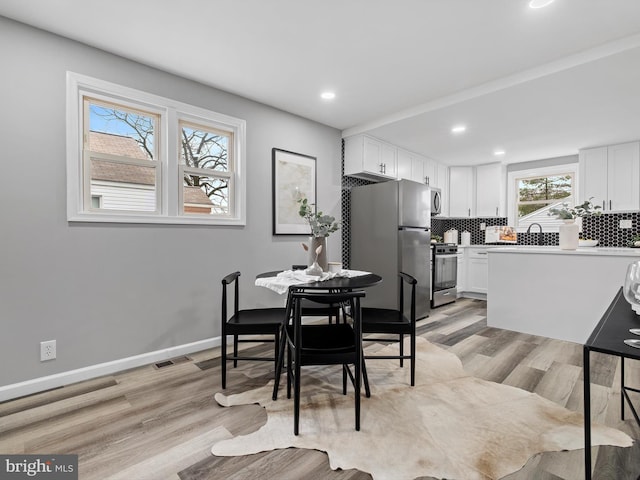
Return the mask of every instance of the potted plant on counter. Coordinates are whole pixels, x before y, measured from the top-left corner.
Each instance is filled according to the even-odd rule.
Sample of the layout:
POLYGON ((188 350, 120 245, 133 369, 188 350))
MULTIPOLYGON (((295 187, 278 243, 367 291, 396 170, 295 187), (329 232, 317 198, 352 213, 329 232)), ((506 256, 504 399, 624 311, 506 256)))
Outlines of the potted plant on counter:
POLYGON ((579 235, 580 225, 576 224, 576 219, 591 216, 601 215, 600 206, 594 206, 591 201, 593 197, 585 201, 581 204, 571 208, 567 202, 563 202, 560 208, 551 208, 548 214, 564 221, 563 225, 559 225, 559 243, 560 249, 567 250, 577 250, 579 243, 579 235))
POLYGON ((310 245, 304 249, 310 252, 309 266, 316 262, 324 272, 328 270, 328 264, 326 250, 326 238, 332 233, 339 229, 339 224, 332 215, 326 215, 321 211, 314 211, 313 204, 308 203, 307 197, 297 201, 300 203, 299 215, 305 219, 309 225, 311 229, 310 245))

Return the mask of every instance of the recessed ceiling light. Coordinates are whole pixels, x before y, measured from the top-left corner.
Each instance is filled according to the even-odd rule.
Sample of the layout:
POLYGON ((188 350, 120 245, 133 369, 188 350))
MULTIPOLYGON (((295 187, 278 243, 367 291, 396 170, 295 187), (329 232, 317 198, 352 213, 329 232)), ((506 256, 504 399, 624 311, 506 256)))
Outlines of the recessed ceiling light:
POLYGON ((325 100, 331 100, 335 98, 335 94, 336 93, 327 91, 328 92, 324 92, 321 94, 321 98, 325 100))
POLYGON ((530 8, 536 9, 545 7, 552 3, 555 0, 530 0, 529 5, 530 8))
POLYGON ((505 155, 506 152, 505 151, 501 149, 498 149, 494 151, 494 155, 498 156, 502 156, 505 155))
POLYGON ((451 130, 452 133, 457 134, 462 133, 466 131, 466 126, 464 125, 456 125, 458 126, 454 126, 451 130))

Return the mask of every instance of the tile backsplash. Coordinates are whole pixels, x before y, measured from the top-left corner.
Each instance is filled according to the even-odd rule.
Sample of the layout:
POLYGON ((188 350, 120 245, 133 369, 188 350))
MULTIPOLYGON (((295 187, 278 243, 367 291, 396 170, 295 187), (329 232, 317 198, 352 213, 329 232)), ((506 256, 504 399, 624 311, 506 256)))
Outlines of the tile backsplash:
MULTIPOLYGON (((583 230, 580 237, 599 240, 599 246, 608 247, 626 247, 633 236, 640 235, 640 212, 627 212, 625 213, 617 213, 603 214, 599 216, 587 217, 583 218, 583 230), (632 228, 620 229, 620 220, 631 220, 632 228)), ((446 230, 457 229, 460 235, 462 231, 468 231, 471 235, 471 244, 484 244, 484 231, 480 230, 480 224, 484 222, 487 226, 508 225, 508 219, 504 217, 476 218, 458 218, 432 217, 432 232, 443 237, 446 230)), ((536 229, 533 233, 518 233, 518 245, 537 245, 539 237, 536 229)), ((543 245, 558 245, 560 240, 557 232, 542 232, 543 245)))

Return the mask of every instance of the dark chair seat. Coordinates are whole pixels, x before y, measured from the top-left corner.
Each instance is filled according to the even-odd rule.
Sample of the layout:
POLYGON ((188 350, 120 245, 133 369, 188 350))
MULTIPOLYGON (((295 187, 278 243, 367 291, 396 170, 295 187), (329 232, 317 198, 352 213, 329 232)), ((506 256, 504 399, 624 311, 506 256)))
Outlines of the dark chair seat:
POLYGON ((225 276, 222 280, 221 344, 221 378, 222 388, 226 389, 227 361, 232 361, 235 368, 239 360, 262 361, 269 361, 274 362, 274 371, 277 370, 280 339, 287 315, 287 308, 273 308, 239 309, 239 280, 240 272, 235 272, 225 276), (238 347, 240 343, 272 342, 275 344, 273 357, 255 356, 248 354, 240 355, 238 347), (227 286, 233 285, 234 299, 232 313, 229 315, 227 286), (233 336, 233 355, 227 355, 227 336, 233 336), (240 337, 247 335, 268 335, 272 337, 265 339, 246 338, 240 337))
POLYGON ((240 310, 227 321, 227 334, 237 333, 238 334, 244 333, 249 334, 276 334, 284 322, 286 308, 264 308, 252 310, 240 310))
POLYGON ((410 319, 405 316, 400 316, 399 311, 390 309, 385 309, 362 307, 363 333, 411 334, 412 328, 410 319))
POLYGON ((360 307, 360 299, 365 293, 360 291, 348 292, 306 292, 302 289, 291 288, 288 302, 292 307, 292 315, 288 316, 288 320, 285 330, 285 341, 281 344, 282 349, 276 372, 276 380, 273 393, 273 400, 277 399, 279 378, 283 363, 283 355, 285 343, 287 347, 287 397, 291 399, 291 390, 293 385, 294 397, 294 434, 298 436, 299 430, 301 375, 303 365, 342 365, 342 386, 343 394, 347 393, 347 376, 351 379, 355 392, 355 429, 360 430, 360 387, 363 373, 362 342, 360 307), (302 324, 302 300, 307 300, 323 305, 334 305, 349 304, 354 324, 345 323, 325 324, 302 324), (354 365, 354 372, 350 370, 349 365, 354 365))

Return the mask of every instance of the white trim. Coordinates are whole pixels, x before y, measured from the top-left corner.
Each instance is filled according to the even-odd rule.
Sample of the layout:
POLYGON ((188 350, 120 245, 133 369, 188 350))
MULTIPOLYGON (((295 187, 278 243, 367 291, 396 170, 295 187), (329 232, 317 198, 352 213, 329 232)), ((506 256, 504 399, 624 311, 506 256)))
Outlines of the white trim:
MULTIPOLYGON (((578 173, 579 163, 568 163, 566 164, 544 167, 540 167, 527 170, 519 170, 508 172, 507 189, 508 224, 516 227, 517 232, 523 232, 527 229, 522 227, 517 227, 516 206, 515 198, 516 194, 516 179, 521 178, 540 176, 545 176, 565 173, 573 175, 573 193, 572 198, 579 198, 578 185, 578 173)), ((558 232, 558 226, 545 227, 547 232, 558 232)))
POLYGON ((18 383, 0 387, 0 402, 67 385, 130 369, 181 356, 220 346, 222 337, 216 337, 159 350, 78 369, 38 378, 18 383))
POLYGON ((72 222, 158 223, 167 224, 197 224, 231 226, 246 226, 246 121, 241 119, 113 83, 67 71, 67 221, 72 222), (137 109, 143 108, 160 114, 159 130, 156 135, 155 147, 158 151, 159 173, 158 191, 159 211, 157 215, 105 214, 83 210, 83 182, 81 165, 83 145, 80 122, 83 117, 83 95, 111 102, 119 102, 137 109), (182 216, 179 212, 178 198, 179 189, 173 180, 178 172, 179 138, 172 134, 178 132, 178 122, 181 119, 233 132, 234 171, 230 188, 236 194, 229 202, 233 209, 229 217, 182 216), (170 156, 175 157, 175 161, 169 161, 170 156))

